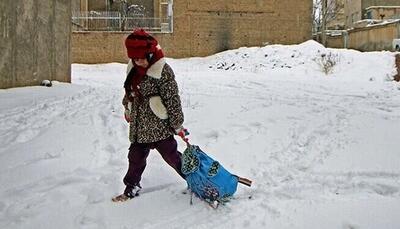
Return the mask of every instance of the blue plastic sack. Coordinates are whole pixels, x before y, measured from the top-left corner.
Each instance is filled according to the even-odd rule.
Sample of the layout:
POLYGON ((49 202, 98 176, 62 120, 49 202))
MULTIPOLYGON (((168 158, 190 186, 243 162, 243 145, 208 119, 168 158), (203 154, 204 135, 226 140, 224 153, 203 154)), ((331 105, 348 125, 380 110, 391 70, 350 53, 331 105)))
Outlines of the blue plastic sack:
POLYGON ((196 145, 189 145, 187 149, 184 152, 182 158, 182 172, 186 177, 186 181, 190 190, 200 198, 208 202, 212 202, 216 201, 220 202, 224 202, 236 192, 238 183, 238 177, 232 174, 228 171, 217 161, 213 159, 205 153, 196 145))

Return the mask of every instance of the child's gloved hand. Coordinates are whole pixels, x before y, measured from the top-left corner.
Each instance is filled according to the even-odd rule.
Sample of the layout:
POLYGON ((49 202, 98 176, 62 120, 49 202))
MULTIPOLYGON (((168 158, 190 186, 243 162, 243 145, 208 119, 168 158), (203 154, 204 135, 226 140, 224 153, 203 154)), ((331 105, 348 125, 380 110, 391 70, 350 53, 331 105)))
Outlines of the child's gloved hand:
POLYGON ((189 134, 188 130, 182 126, 177 129, 175 129, 175 134, 181 137, 184 141, 188 141, 188 138, 185 137, 189 135, 189 134))

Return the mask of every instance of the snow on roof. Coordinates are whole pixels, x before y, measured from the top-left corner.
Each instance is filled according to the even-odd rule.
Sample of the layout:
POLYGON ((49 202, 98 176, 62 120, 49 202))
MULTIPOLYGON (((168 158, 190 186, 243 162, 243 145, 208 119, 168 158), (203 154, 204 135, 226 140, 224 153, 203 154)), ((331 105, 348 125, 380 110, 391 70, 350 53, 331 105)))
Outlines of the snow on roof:
POLYGON ((386 19, 388 20, 383 20, 379 23, 369 24, 365 26, 367 27, 376 26, 387 25, 385 24, 399 23, 400 21, 400 19, 386 19))
POLYGON ((379 9, 383 8, 388 9, 393 9, 400 8, 400 4, 399 6, 371 6, 366 8, 366 10, 373 9, 379 9))

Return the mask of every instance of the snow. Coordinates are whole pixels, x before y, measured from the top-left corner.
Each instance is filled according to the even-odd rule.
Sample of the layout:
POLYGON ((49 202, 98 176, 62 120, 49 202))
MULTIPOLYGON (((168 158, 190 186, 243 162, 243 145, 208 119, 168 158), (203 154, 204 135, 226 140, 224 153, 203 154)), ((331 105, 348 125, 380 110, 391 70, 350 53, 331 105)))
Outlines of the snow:
MULTIPOLYGON (((187 185, 161 158, 156 151, 151 153, 142 179, 143 193, 139 198, 120 204, 111 203, 111 197, 123 190, 122 178, 127 170, 128 127, 123 118, 123 109, 121 103, 126 65, 118 63, 90 65, 72 64, 72 84, 54 83, 52 87, 29 87, 0 90, 0 228, 64 228, 240 228, 373 229, 377 228, 394 229, 400 228, 400 157, 398 143, 400 132, 400 85, 390 80, 395 73, 394 54, 390 52, 377 52, 363 53, 353 50, 327 49, 315 42, 309 41, 299 45, 275 45, 237 49, 202 58, 167 59, 176 73, 185 115, 185 125, 191 133, 190 140, 218 160, 230 171, 253 180, 252 188, 240 186, 232 201, 214 211, 196 198, 193 205, 189 205, 189 195, 181 194, 187 185), (330 56, 338 61, 330 74, 322 73, 321 66, 322 55, 330 56)), ((184 143, 179 140, 179 150, 184 151, 184 143)))

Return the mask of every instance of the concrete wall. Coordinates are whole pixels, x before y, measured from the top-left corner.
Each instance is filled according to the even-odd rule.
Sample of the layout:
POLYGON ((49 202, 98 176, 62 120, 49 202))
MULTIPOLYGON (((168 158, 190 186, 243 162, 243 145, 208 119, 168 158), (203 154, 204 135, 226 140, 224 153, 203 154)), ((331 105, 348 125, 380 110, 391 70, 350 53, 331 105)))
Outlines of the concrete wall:
MULTIPOLYGON (((311 38, 312 21, 311 23, 312 0, 301 0, 295 1, 287 0, 182 0, 174 0, 173 10, 174 18, 174 32, 169 34, 153 34, 159 41, 165 51, 167 56, 176 58, 196 56, 206 56, 229 49, 233 49, 245 46, 261 46, 267 43, 292 44, 303 42, 311 38)), ((75 32, 73 36, 73 62, 80 63, 101 63, 115 61, 126 61, 126 53, 123 42, 128 33, 103 33, 95 32, 89 33, 75 32), (100 52, 93 51, 102 49, 100 52)))
POLYGON ((70 54, 71 26, 71 2, 68 0, 32 0, 28 1, 24 0, 0 0, 0 88, 4 88, 33 85, 39 85, 42 80, 46 79, 70 82, 70 68, 71 58, 70 54))
POLYGON ((365 28, 356 29, 349 31, 348 42, 348 48, 357 49, 357 50, 366 51, 392 50, 392 43, 393 39, 399 37, 400 29, 400 23, 393 23, 385 25, 373 26, 365 28))
POLYGON ((326 46, 330 48, 343 48, 344 46, 343 36, 328 36, 327 39, 327 44, 326 46))
POLYGON ((394 51, 392 45, 393 39, 400 38, 400 22, 396 22, 398 23, 393 23, 381 25, 377 25, 368 27, 349 30, 347 36, 336 36, 327 38, 327 46, 333 48, 347 48, 354 49, 362 51, 379 51, 383 50, 394 51))

